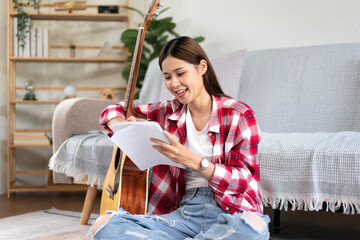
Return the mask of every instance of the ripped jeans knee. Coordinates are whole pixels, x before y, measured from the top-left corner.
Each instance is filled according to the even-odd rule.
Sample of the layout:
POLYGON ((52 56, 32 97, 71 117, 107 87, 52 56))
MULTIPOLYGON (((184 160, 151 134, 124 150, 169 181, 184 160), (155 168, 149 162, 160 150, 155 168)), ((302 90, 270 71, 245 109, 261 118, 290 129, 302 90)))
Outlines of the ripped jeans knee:
POLYGON ((263 232, 267 229, 268 225, 268 222, 267 222, 260 216, 259 215, 247 212, 246 211, 243 215, 244 222, 251 227, 257 232, 261 234, 263 232))
POLYGON ((107 214, 105 215, 103 215, 97 218, 93 224, 92 224, 90 232, 91 234, 91 236, 97 232, 97 230, 101 228, 108 220, 109 218, 110 220, 111 215, 107 214))
POLYGON ((200 240, 209 239, 244 240, 265 240, 269 239, 269 231, 268 224, 270 221, 269 217, 258 213, 248 212, 242 212, 244 213, 226 214, 221 214, 218 219, 218 223, 213 225, 208 231, 199 233, 194 239, 200 240))
POLYGON ((99 239, 118 240, 122 239, 127 240, 131 239, 134 240, 153 239, 160 240, 169 240, 173 237, 167 233, 171 231, 163 231, 162 227, 163 228, 171 229, 173 222, 171 219, 167 219, 161 216, 149 214, 141 215, 134 215, 130 214, 123 209, 119 209, 118 211, 110 214, 101 216, 94 222, 87 237, 95 240, 99 239))

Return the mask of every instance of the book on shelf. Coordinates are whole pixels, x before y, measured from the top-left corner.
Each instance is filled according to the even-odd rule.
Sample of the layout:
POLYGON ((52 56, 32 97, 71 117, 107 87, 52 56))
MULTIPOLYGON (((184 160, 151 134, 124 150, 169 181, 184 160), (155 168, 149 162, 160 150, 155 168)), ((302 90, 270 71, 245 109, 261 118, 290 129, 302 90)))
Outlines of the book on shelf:
POLYGON ((14 137, 14 144, 17 145, 49 145, 51 144, 50 140, 46 135, 45 133, 37 132, 15 132, 14 137))
POLYGON ((24 42, 19 41, 19 56, 22 57, 30 57, 30 47, 31 35, 31 31, 25 31, 24 36, 24 42))
POLYGON ((22 48, 21 43, 18 38, 18 19, 13 17, 14 33, 14 43, 13 41, 14 47, 14 56, 25 57, 49 57, 49 28, 44 28, 33 26, 31 28, 25 35, 25 44, 22 48))
POLYGON ((37 47, 35 43, 36 43, 37 31, 36 27, 35 29, 33 29, 30 33, 30 40, 29 38, 30 44, 30 56, 37 56, 37 51, 36 47, 37 47))
POLYGON ((43 30, 43 57, 49 57, 49 47, 50 49, 49 40, 49 30, 50 29, 46 28, 41 29, 43 30))
POLYGON ((36 27, 35 29, 36 35, 36 43, 35 43, 37 51, 36 56, 37 57, 42 57, 43 55, 43 50, 42 52, 43 46, 43 34, 42 34, 43 32, 41 28, 36 27))
POLYGON ((14 48, 12 49, 14 50, 13 55, 15 56, 19 56, 19 43, 17 35, 18 33, 18 20, 17 18, 13 18, 13 30, 14 34, 13 41, 14 48))

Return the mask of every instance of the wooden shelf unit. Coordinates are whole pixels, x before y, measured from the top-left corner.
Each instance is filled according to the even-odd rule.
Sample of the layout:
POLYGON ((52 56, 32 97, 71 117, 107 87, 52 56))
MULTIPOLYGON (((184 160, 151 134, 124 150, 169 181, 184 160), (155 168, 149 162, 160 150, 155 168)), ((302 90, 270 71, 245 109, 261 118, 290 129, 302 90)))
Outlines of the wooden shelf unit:
MULTIPOLYGON (((28 13, 32 20, 44 20, 51 21, 49 20, 66 21, 109 21, 113 22, 115 21, 122 22, 128 22, 129 17, 128 13, 124 14, 120 14, 102 13, 98 14, 80 13, 28 13)), ((16 17, 18 13, 14 12, 10 12, 10 17, 16 17)))
MULTIPOLYGON (((21 128, 16 128, 16 105, 44 104, 57 105, 61 100, 20 100, 16 98, 16 92, 24 89, 24 87, 20 87, 16 85, 17 70, 16 68, 18 63, 45 63, 58 64, 89 63, 112 63, 123 64, 127 62, 127 58, 85 57, 58 57, 54 56, 44 57, 22 57, 14 56, 14 31, 13 19, 17 17, 17 13, 13 9, 14 4, 12 0, 8 0, 7 19, 7 110, 7 195, 9 199, 11 193, 20 192, 66 191, 86 191, 87 186, 75 184, 71 185, 65 184, 54 184, 52 181, 52 172, 49 170, 16 170, 16 149, 21 148, 52 148, 51 144, 42 145, 32 144, 14 144, 14 136, 16 132, 30 132, 51 133, 51 129, 21 128), (43 186, 31 185, 16 185, 16 175, 33 175, 41 174, 48 175, 48 180, 47 184, 43 186)), ((130 11, 126 8, 130 5, 130 0, 118 0, 124 5, 119 5, 120 12, 126 12, 117 14, 103 13, 57 13, 37 13, 29 11, 28 13, 31 19, 35 21, 62 21, 123 22, 129 28, 130 11)), ((65 87, 56 87, 36 86, 36 91, 63 91, 65 87)), ((98 91, 104 88, 97 86, 88 86, 84 87, 76 87, 76 91, 98 91)), ((76 46, 77 49, 100 49, 102 46, 76 46)), ((61 45, 50 46, 50 49, 69 49, 71 46, 61 45)), ((40 4, 40 8, 48 8, 54 7, 54 4, 40 4)), ((119 91, 125 91, 125 88, 117 87, 111 89, 119 91)), ((99 5, 85 5, 89 8, 95 8, 99 5)), ((114 49, 126 49, 122 46, 115 46, 114 49)), ((33 5, 28 5, 32 10, 33 5)))
POLYGON ((73 63, 73 62, 86 63, 126 63, 127 59, 125 58, 110 58, 90 57, 46 57, 48 58, 42 57, 10 57, 9 60, 15 62, 47 62, 64 63, 68 62, 73 63))

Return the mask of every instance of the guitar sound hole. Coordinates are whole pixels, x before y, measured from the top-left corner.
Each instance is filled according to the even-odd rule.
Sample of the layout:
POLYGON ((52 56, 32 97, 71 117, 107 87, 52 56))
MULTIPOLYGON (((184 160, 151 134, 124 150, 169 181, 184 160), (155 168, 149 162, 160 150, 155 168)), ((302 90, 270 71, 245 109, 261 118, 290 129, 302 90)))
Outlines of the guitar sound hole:
POLYGON ((117 172, 119 166, 122 152, 121 152, 119 148, 117 148, 115 160, 114 164, 114 168, 117 172))

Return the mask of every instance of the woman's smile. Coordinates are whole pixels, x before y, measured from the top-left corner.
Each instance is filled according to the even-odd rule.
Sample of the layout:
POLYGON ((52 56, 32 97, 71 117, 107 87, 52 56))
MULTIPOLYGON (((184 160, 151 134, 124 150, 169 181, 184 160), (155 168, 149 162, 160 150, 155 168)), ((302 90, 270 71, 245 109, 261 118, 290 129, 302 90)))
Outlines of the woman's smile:
POLYGON ((184 89, 180 90, 174 91, 177 95, 177 97, 181 98, 185 96, 188 90, 189 89, 184 89))

